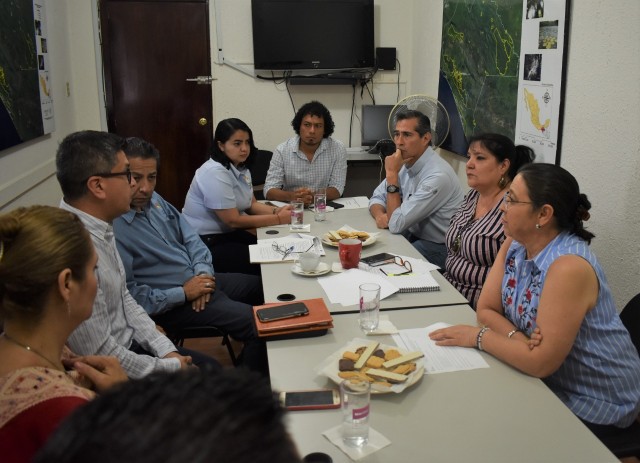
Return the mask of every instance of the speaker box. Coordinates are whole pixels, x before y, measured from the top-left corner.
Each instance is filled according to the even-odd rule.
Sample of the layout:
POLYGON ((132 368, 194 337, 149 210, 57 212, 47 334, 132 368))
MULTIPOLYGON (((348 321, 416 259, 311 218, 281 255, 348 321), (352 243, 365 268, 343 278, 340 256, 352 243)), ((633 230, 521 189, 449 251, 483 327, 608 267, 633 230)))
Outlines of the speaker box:
POLYGON ((378 70, 396 70, 396 48, 391 48, 378 47, 376 50, 376 65, 378 70))

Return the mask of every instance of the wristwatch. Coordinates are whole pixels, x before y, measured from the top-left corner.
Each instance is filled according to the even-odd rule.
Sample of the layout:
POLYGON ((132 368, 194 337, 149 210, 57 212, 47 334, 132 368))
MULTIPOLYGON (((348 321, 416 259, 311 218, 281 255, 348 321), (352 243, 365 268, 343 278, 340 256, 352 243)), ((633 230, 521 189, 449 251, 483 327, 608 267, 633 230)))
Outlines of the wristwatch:
POLYGON ((398 193, 400 192, 400 188, 396 185, 388 185, 386 189, 387 193, 398 193))

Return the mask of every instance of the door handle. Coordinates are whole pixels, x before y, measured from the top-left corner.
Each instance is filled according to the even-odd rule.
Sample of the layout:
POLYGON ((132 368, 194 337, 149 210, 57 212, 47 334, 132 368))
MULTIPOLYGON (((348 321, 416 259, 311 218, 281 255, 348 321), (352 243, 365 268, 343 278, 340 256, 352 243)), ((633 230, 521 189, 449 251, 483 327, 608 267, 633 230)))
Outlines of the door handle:
POLYGON ((194 78, 187 78, 186 81, 193 82, 197 82, 198 85, 201 85, 206 84, 211 85, 213 81, 218 79, 211 76, 198 76, 194 78))

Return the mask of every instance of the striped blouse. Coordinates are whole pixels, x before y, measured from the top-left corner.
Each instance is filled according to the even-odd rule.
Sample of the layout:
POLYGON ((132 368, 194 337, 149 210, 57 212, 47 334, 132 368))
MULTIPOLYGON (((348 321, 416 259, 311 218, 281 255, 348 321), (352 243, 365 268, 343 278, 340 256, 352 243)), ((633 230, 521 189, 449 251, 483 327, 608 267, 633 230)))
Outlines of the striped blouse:
POLYGON ((482 217, 474 221, 474 217, 479 194, 476 190, 471 189, 467 194, 463 203, 452 218, 445 239, 447 248, 446 271, 444 275, 448 280, 469 302, 475 310, 478 299, 484 282, 490 269, 505 238, 501 220, 502 214, 500 210, 501 200, 488 212, 482 217), (459 249, 455 253, 457 237, 460 236, 459 249))
MULTIPOLYGON (((588 312, 583 320, 571 350, 558 370, 544 380, 548 387, 580 418, 590 423, 623 427, 630 426, 640 411, 640 359, 627 331, 619 318, 604 272, 585 241, 572 234, 565 232, 559 235, 531 260, 526 260, 526 251, 521 244, 514 241, 506 254, 505 273, 502 284, 502 301, 506 317, 519 329, 529 336, 536 325, 537 309, 548 269, 558 257, 565 255, 577 255, 588 261, 596 273, 599 285, 598 297, 594 308, 588 312)), ((563 307, 554 307, 556 311, 563 307)))

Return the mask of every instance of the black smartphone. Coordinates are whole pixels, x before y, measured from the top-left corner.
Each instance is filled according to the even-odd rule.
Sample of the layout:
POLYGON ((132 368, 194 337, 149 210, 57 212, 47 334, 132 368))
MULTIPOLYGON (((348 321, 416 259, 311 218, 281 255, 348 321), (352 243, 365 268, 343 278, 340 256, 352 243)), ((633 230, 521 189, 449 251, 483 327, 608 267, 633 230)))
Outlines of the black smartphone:
POLYGON ((332 207, 335 209, 339 209, 344 207, 344 205, 339 203, 337 203, 333 201, 327 201, 326 203, 327 205, 332 207))
POLYGON ((369 265, 373 267, 382 265, 393 262, 396 256, 388 253, 381 253, 370 256, 361 259, 361 263, 362 262, 369 265))
POLYGON ((337 389, 320 389, 318 390, 292 391, 280 393, 280 402, 285 409, 292 410, 334 409, 340 407, 340 395, 337 389))
POLYGON ((269 322, 289 318, 304 316, 308 314, 308 309, 304 303, 294 303, 290 304, 259 309, 256 311, 258 319, 262 322, 269 322))

